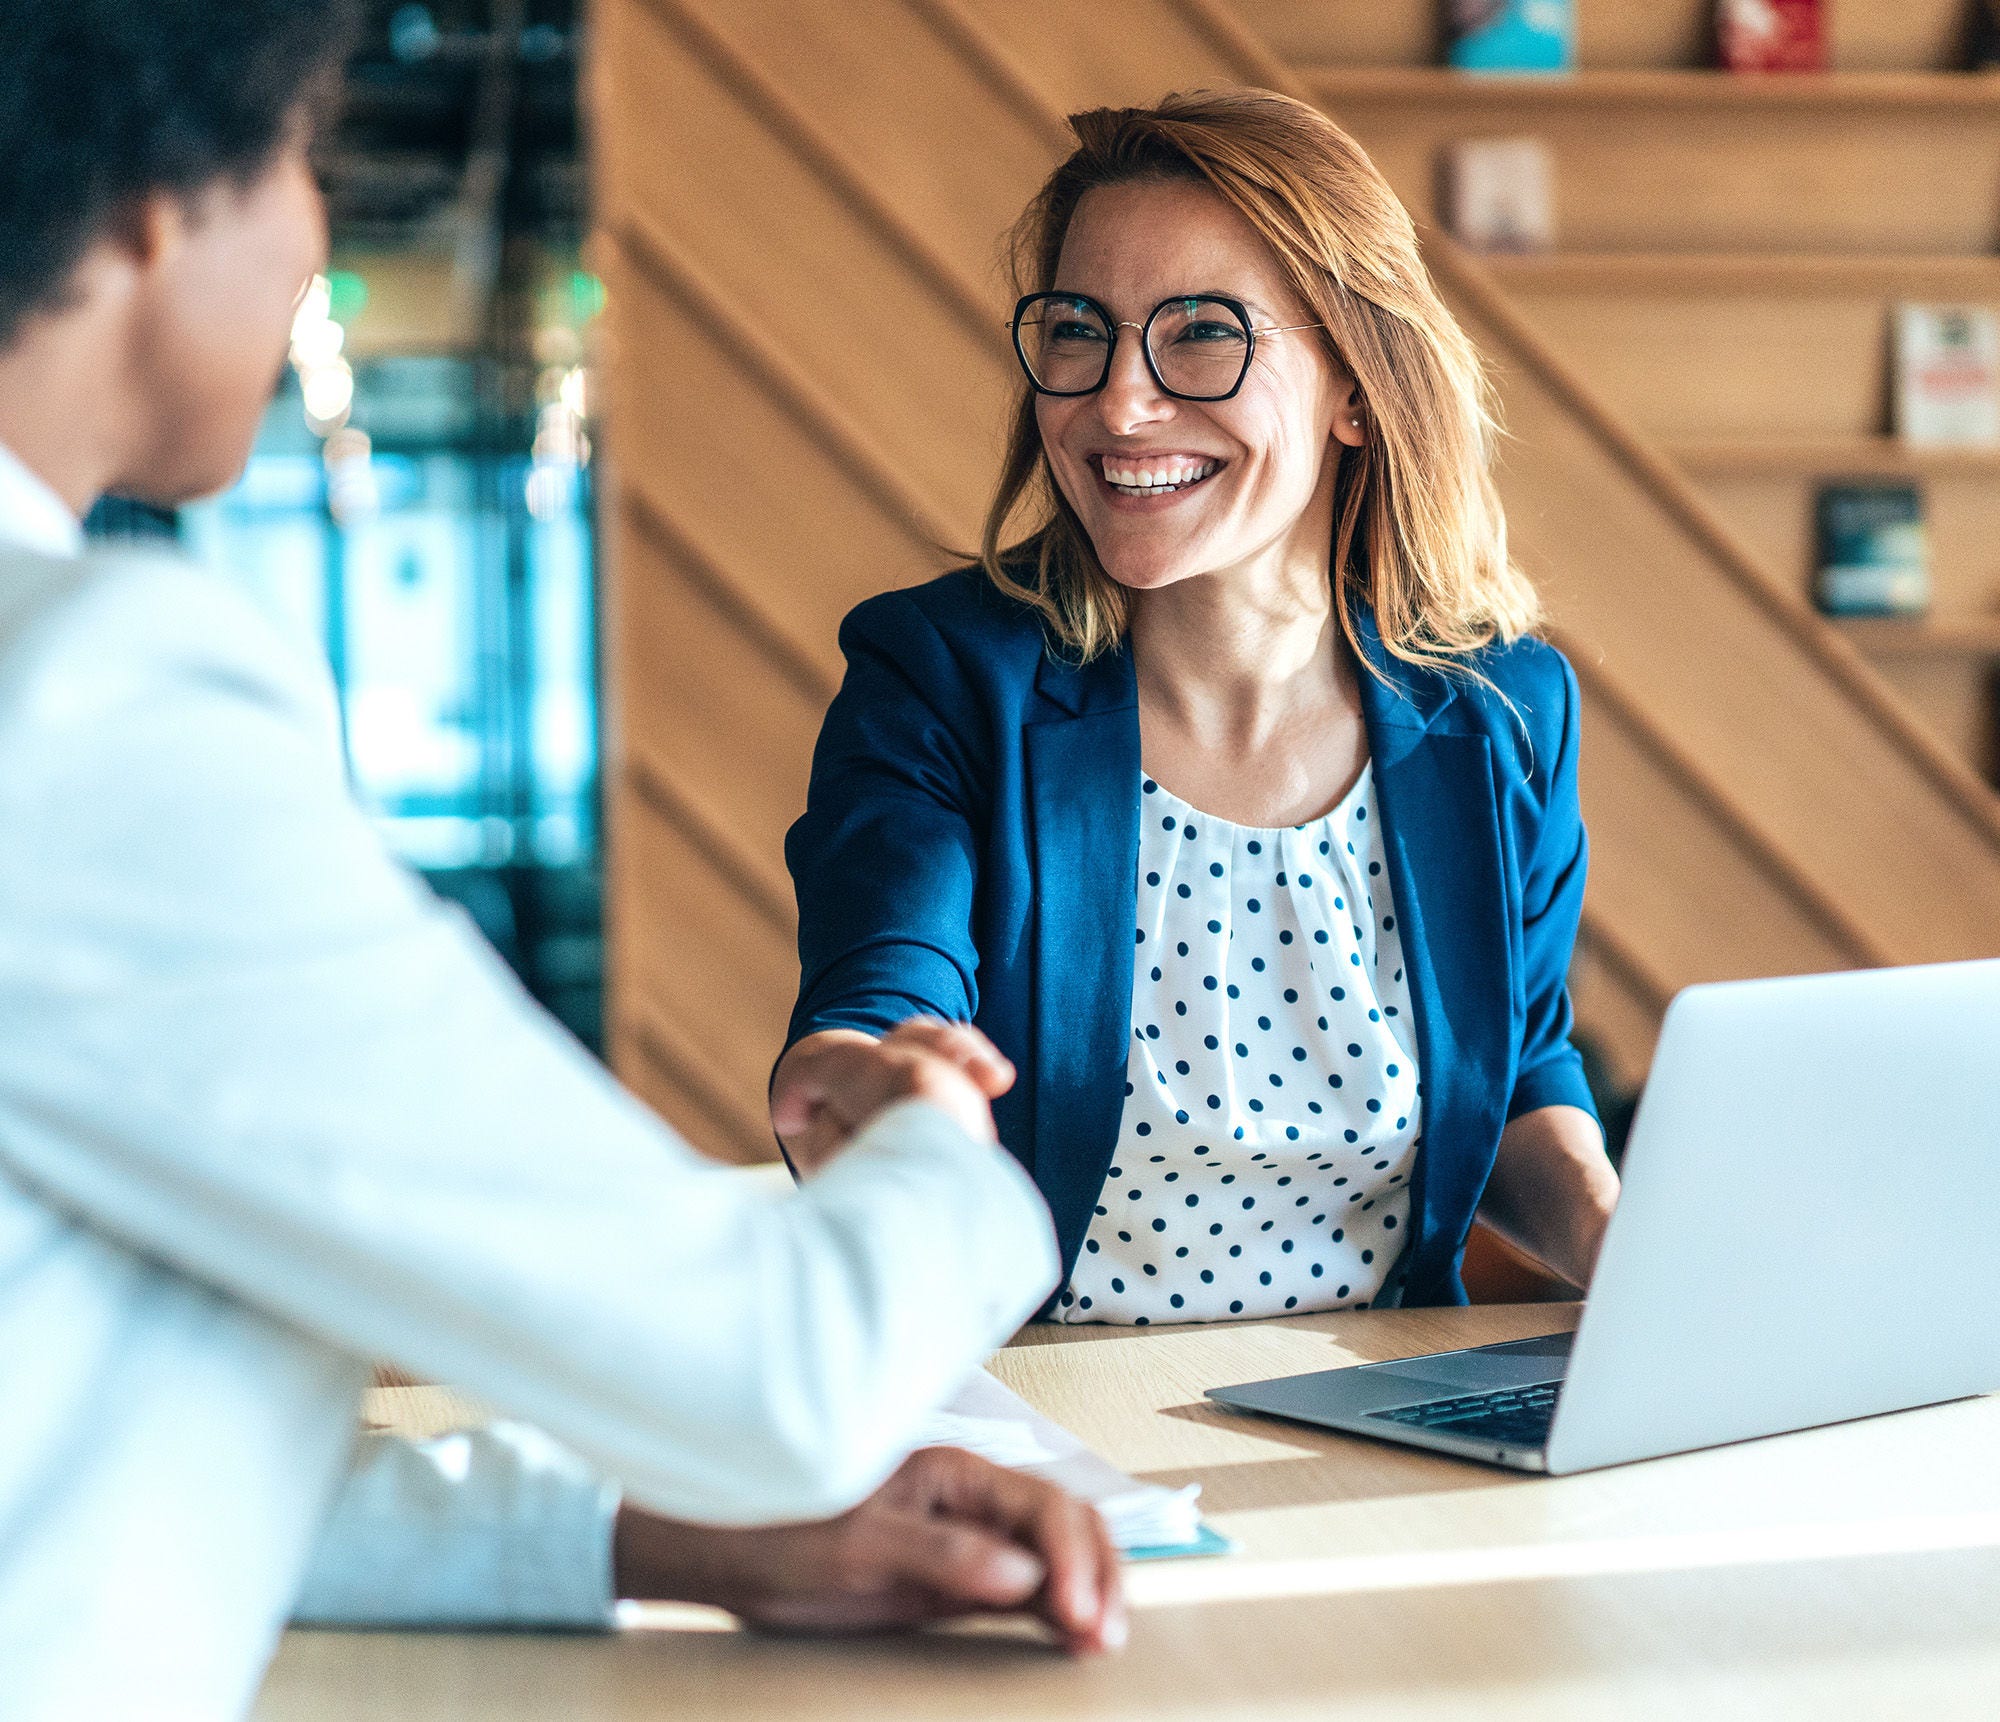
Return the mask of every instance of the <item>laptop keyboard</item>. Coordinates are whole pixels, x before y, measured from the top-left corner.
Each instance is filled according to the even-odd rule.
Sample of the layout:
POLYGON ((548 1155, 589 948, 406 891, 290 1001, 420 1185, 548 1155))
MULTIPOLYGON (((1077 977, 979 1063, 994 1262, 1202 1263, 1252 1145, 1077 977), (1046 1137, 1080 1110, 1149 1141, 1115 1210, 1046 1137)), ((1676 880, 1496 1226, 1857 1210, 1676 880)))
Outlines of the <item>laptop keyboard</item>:
POLYGON ((1521 1387, 1422 1402, 1368 1414, 1372 1417, 1411 1426, 1435 1429, 1474 1439, 1508 1445, 1539 1446, 1546 1442, 1562 1382, 1553 1381, 1521 1387))

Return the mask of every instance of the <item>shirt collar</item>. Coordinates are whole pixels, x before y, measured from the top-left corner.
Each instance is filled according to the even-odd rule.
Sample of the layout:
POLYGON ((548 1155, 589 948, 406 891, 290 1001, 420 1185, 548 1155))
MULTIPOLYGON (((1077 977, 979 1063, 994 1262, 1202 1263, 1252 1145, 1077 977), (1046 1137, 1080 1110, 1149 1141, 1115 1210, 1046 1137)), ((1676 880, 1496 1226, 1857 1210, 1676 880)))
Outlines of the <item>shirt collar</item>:
POLYGON ((54 557, 76 557, 85 549, 81 525, 55 491, 0 442, 0 542, 54 557))

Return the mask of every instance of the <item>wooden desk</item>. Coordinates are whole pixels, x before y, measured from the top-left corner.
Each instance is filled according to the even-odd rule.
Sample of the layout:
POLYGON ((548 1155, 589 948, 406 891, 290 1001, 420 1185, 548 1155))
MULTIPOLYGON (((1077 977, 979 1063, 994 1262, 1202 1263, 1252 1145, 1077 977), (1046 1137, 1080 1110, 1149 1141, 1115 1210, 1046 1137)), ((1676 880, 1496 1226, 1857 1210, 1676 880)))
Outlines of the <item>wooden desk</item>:
MULTIPOLYGON (((256 1711, 259 1722, 693 1718, 921 1719, 1199 1718, 1588 1719, 1991 1717, 2000 1711, 2000 1399, 1975 1401, 1561 1480, 1535 1479, 1221 1411, 1201 1399, 1207 1385, 1553 1330, 1575 1319, 1571 1305, 1326 1316, 1215 1328, 1035 1329, 993 1365, 1010 1385, 1137 1475, 1166 1483, 1200 1479, 1213 1522, 1243 1545, 1236 1557, 1134 1568, 1132 1645, 1122 1657, 1073 1664, 1004 1627, 847 1643, 760 1640, 699 1609, 648 1610, 644 1628, 610 1638, 290 1633, 256 1711)), ((1827 1366, 1838 1367, 1839 1335, 1827 1335, 1827 1366)))

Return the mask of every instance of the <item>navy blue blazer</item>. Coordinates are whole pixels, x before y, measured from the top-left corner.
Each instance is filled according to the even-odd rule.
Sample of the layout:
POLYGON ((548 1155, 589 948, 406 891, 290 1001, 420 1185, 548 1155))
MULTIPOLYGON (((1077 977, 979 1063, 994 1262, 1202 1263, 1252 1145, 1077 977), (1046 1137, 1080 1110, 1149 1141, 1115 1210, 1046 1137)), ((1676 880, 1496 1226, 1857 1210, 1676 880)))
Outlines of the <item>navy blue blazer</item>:
MULTIPOLYGON (((915 1013, 976 1022, 1018 1067, 1019 1081, 994 1107, 1000 1135, 1051 1204, 1067 1277, 1079 1252, 1118 1140, 1131 1022, 1142 765, 1136 682, 1127 650, 1079 666, 1053 650, 1036 613, 964 570, 858 605, 839 634, 848 667, 816 746, 806 812, 789 831, 785 851, 798 896, 802 982, 787 1041, 834 1026, 880 1033, 915 1013)), ((1529 638, 1471 660, 1493 685, 1412 667, 1387 655, 1366 611, 1356 618, 1366 656, 1388 679, 1358 678, 1392 887, 1402 928, 1425 1111, 1404 1269, 1406 1304, 1462 1303, 1461 1254, 1507 1118, 1555 1102, 1595 1110, 1572 1045, 1566 978, 1585 885, 1586 843, 1577 794, 1578 696, 1573 671, 1553 647, 1529 638)))

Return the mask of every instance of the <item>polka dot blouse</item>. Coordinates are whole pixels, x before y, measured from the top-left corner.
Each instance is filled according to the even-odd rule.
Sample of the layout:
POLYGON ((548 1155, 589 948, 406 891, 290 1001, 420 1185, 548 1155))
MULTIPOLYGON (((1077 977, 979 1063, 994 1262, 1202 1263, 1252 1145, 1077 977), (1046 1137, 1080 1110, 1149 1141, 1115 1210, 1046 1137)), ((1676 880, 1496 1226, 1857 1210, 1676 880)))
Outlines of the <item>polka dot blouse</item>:
POLYGON ((1370 766, 1324 818, 1295 828, 1236 826, 1189 807, 1148 778, 1143 783, 1133 1024, 1120 1138, 1077 1265, 1057 1307, 1059 1320, 1134 1323, 1261 1317, 1294 1311, 1365 1306, 1382 1298, 1407 1232, 1410 1175, 1420 1138, 1420 1094, 1400 939, 1379 834, 1370 766))

